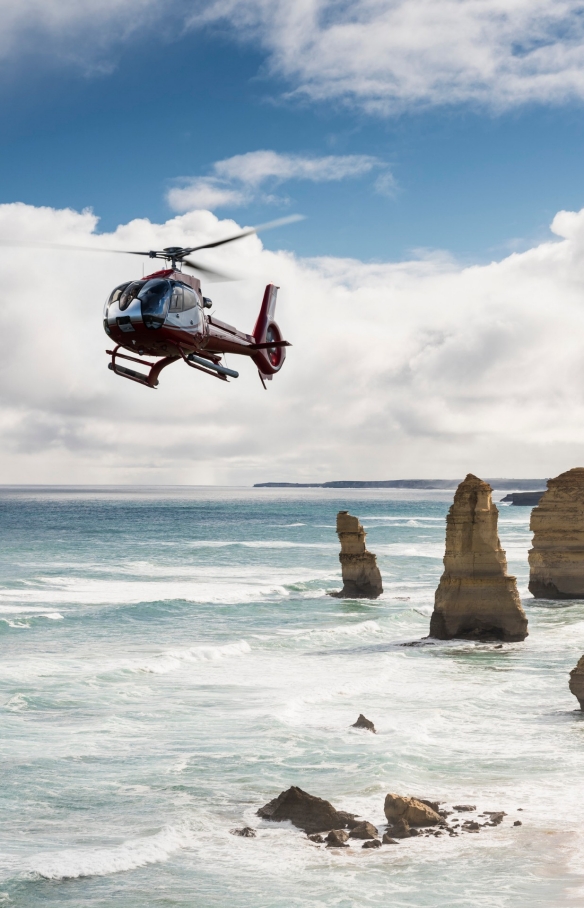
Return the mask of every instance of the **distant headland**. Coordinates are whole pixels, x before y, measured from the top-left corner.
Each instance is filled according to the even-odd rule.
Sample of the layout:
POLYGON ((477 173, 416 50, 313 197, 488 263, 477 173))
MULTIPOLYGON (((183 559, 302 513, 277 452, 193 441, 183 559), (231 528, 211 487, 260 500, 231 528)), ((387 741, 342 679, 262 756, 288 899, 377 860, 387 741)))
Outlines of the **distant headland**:
MULTIPOLYGON (((380 489, 385 488, 392 489, 455 490, 462 480, 456 479, 403 479, 401 480, 371 481, 359 481, 347 480, 316 483, 266 482, 254 484, 254 488, 319 488, 342 489, 380 489)), ((514 490, 545 491, 547 481, 543 479, 516 479, 499 478, 485 480, 495 490, 514 490)))

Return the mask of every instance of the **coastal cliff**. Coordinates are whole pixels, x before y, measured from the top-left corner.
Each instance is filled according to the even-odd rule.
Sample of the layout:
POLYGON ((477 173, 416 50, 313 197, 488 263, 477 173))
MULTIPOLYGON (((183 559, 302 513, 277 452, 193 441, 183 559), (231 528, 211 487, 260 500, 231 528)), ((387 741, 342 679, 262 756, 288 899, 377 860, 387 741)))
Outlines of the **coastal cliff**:
POLYGON ((584 599, 584 468, 574 468, 548 481, 548 489, 532 512, 530 526, 534 534, 529 556, 530 574, 529 589, 535 598, 558 599, 584 599))
POLYGON ((521 641, 527 636, 527 619, 519 598, 515 578, 507 574, 506 556, 498 537, 498 511, 491 498, 492 488, 473 474, 468 474, 456 491, 446 522, 446 547, 444 559, 444 571, 435 595, 435 604, 430 625, 430 636, 440 639, 462 638, 469 639, 497 639, 507 641, 521 641))
POLYGON ((342 568, 343 590, 330 594, 338 598, 362 598, 375 599, 383 592, 382 579, 376 560, 376 556, 367 550, 365 544, 366 532, 357 517, 351 515, 346 511, 339 511, 337 517, 337 531, 341 545, 341 551, 339 557, 342 568))
POLYGON ((572 694, 578 699, 581 709, 584 710, 584 656, 582 656, 575 667, 570 673, 569 687, 572 694))

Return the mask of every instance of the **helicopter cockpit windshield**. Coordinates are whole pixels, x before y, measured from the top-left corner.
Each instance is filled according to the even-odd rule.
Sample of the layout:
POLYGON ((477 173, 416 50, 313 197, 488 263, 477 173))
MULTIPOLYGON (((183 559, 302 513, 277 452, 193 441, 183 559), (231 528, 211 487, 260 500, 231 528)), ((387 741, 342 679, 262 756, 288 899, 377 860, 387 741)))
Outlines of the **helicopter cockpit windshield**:
POLYGON ((162 326, 168 311, 172 290, 171 284, 168 280, 160 279, 152 279, 143 284, 138 294, 141 304, 142 317, 145 327, 150 328, 158 328, 162 326))

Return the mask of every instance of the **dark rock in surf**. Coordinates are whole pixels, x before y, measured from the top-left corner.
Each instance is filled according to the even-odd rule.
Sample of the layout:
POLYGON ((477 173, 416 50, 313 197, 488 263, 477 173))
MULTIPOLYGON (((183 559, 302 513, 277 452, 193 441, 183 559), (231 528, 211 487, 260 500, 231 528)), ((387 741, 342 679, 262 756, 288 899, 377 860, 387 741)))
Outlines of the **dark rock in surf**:
POLYGON ((381 847, 381 842, 378 838, 373 840, 368 840, 363 843, 362 848, 367 849, 377 848, 381 847))
POLYGON ((257 815, 264 819, 274 821, 289 821, 309 834, 322 832, 333 829, 339 829, 347 826, 346 816, 336 810, 328 801, 309 794, 296 786, 292 786, 263 807, 258 809, 257 815))
POLYGON ((307 836, 312 842, 320 844, 324 843, 325 840, 321 834, 316 834, 312 835, 307 836))
POLYGON ((496 812, 486 812, 486 814, 490 819, 489 825, 496 826, 502 823, 503 819, 506 815, 506 813, 502 811, 496 812))
POLYGON ((386 834, 387 835, 395 839, 409 838, 411 835, 411 830, 409 824, 404 819, 400 819, 393 826, 388 826, 386 834))
POLYGON ((387 831, 383 836, 382 839, 382 843, 385 844, 398 844, 398 842, 394 837, 393 839, 387 831))
POLYGON ((337 811, 337 815, 340 819, 339 825, 345 828, 353 829, 355 826, 359 825, 361 821, 357 819, 355 815, 344 811, 337 811))
POLYGON ((327 847, 347 847, 348 833, 341 829, 330 831, 326 837, 326 843, 327 847))
POLYGON ((461 812, 468 812, 477 810, 475 805, 454 805, 453 809, 456 811, 461 812))
POLYGON ((363 821, 354 827, 349 834, 350 838, 369 839, 375 839, 378 834, 377 828, 367 821, 363 821))
POLYGON ((360 714, 357 720, 351 727, 367 729, 376 734, 374 723, 369 720, 362 714, 360 714))
POLYGON ((440 813, 442 815, 439 809, 440 802, 435 801, 415 796, 415 800, 416 800, 425 805, 429 807, 436 813, 440 813))
POLYGON ((239 829, 234 829, 230 830, 230 834, 242 837, 247 837, 251 838, 256 837, 256 831, 251 827, 247 826, 239 829))

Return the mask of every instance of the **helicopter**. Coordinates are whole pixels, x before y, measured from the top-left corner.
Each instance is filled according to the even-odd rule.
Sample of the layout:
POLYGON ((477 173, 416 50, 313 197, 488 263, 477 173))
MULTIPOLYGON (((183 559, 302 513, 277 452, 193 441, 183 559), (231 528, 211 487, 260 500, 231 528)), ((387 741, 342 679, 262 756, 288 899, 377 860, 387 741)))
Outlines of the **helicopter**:
POLYGON ((263 386, 281 369, 285 360, 285 348, 292 345, 283 336, 274 318, 278 289, 274 284, 267 284, 253 331, 248 334, 206 312, 213 302, 202 294, 200 280, 179 269, 185 266, 210 276, 225 277, 223 273, 186 258, 199 250, 219 247, 250 235, 298 219, 294 216, 245 230, 223 239, 192 247, 167 247, 161 250, 126 251, 132 254, 165 260, 171 266, 151 273, 140 280, 129 281, 114 288, 104 306, 103 328, 117 346, 105 352, 112 357, 108 368, 119 376, 152 388, 157 388, 161 371, 169 365, 181 360, 190 367, 223 381, 239 377, 239 373, 223 364, 220 359, 225 353, 247 356, 254 362, 263 386), (146 373, 129 367, 126 363, 146 367, 146 373), (143 356, 157 357, 154 363, 144 360, 143 356))
POLYGON ((295 215, 246 229, 226 238, 191 247, 172 246, 159 250, 112 250, 49 244, 37 244, 45 247, 138 255, 164 261, 169 266, 138 279, 127 281, 115 287, 106 300, 103 315, 103 329, 116 346, 105 351, 111 357, 108 368, 117 375, 153 389, 157 388, 160 374, 165 367, 182 360, 187 366, 223 381, 239 377, 239 373, 227 367, 221 360, 226 353, 247 356, 256 365, 263 388, 282 368, 289 342, 283 339, 282 333, 274 318, 278 289, 275 284, 267 284, 253 331, 249 335, 207 312, 212 306, 212 301, 202 294, 200 279, 182 271, 185 266, 210 277, 230 279, 226 274, 187 258, 194 252, 219 247, 256 233, 299 220, 302 216, 295 215), (153 362, 143 357, 155 358, 153 362))

